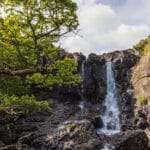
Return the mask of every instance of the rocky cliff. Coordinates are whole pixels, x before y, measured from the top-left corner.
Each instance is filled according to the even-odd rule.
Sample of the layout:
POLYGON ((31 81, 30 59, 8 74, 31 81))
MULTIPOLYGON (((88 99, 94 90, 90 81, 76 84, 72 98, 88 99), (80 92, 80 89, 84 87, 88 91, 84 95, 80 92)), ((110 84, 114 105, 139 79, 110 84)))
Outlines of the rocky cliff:
POLYGON ((134 95, 138 102, 139 104, 139 102, 144 105, 140 106, 138 106, 135 110, 135 114, 137 121, 137 126, 141 128, 145 128, 150 125, 150 47, 148 51, 144 56, 142 56, 140 60, 137 64, 137 65, 133 67, 132 71, 132 75, 131 82, 133 86, 134 92, 135 93, 134 95), (145 103, 144 101, 145 99, 145 103))
POLYGON ((113 62, 113 69, 115 76, 118 91, 119 99, 118 103, 120 104, 121 116, 122 124, 127 123, 126 121, 134 115, 134 106, 135 100, 133 94, 134 96, 134 90, 130 81, 132 76, 132 69, 137 63, 139 59, 139 57, 136 53, 136 51, 132 49, 127 49, 129 50, 110 52, 112 53, 107 53, 102 55, 90 54, 84 64, 84 72, 85 70, 84 77, 84 90, 83 94, 85 99, 93 103, 103 103, 105 98, 106 92, 106 62, 110 61, 113 62))
POLYGON ((145 96, 148 100, 149 102, 150 100, 150 48, 148 52, 148 53, 140 59, 139 63, 133 68, 133 72, 132 79, 131 81, 135 90, 135 95, 137 99, 143 96, 145 96))

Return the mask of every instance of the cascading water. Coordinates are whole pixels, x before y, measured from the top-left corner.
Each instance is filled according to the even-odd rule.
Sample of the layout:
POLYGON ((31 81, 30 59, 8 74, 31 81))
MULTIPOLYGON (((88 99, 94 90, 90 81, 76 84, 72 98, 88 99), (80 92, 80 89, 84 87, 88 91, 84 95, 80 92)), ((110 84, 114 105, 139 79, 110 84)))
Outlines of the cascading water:
POLYGON ((85 83, 84 85, 85 77, 85 59, 82 64, 81 73, 82 78, 81 89, 81 97, 83 101, 84 99, 84 95, 83 97, 84 91, 84 89, 85 85, 84 87, 85 83))
POLYGON ((112 68, 112 64, 111 62, 107 62, 106 66, 107 82, 107 94, 105 98, 104 108, 105 108, 103 115, 101 116, 103 121, 104 127, 100 130, 104 133, 108 135, 110 135, 116 133, 120 131, 120 121, 119 117, 120 113, 118 103, 118 97, 117 92, 116 85, 113 72, 112 68))
POLYGON ((79 106, 81 110, 81 112, 83 112, 85 105, 84 93, 84 89, 85 85, 84 87, 85 75, 85 59, 82 64, 81 71, 82 82, 81 83, 81 100, 79 104, 79 106))

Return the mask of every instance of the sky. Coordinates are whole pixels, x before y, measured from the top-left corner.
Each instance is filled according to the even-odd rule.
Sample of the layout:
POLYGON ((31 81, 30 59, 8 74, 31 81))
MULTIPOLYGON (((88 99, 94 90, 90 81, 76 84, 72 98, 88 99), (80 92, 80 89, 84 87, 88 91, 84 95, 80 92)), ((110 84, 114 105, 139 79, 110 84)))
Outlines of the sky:
POLYGON ((76 34, 71 34, 66 37, 62 40, 62 45, 67 51, 72 52, 81 52, 86 55, 90 53, 95 53, 100 54, 116 50, 123 50, 129 48, 131 48, 140 40, 147 37, 150 33, 150 21, 149 17, 150 13, 150 0, 72 0, 77 3, 78 7, 77 13, 79 22, 79 26, 76 34))

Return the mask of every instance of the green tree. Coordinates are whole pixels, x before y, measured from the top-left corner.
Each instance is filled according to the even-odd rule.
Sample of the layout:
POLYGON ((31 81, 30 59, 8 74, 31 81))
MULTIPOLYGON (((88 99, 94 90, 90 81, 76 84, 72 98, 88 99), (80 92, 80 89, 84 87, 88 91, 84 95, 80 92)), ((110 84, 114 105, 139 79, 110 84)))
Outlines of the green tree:
POLYGON ((70 0, 0 0, 0 5, 2 9, 0 9, 0 73, 2 75, 13 76, 21 76, 25 77, 28 81, 28 83, 35 82, 38 86, 43 87, 45 86, 50 87, 54 84, 76 84, 80 82, 80 76, 76 73, 77 65, 74 59, 63 57, 58 56, 64 51, 58 46, 61 37, 77 28, 78 24, 76 13, 77 7, 75 3, 70 0), (42 59, 49 60, 49 63, 43 64, 42 59))

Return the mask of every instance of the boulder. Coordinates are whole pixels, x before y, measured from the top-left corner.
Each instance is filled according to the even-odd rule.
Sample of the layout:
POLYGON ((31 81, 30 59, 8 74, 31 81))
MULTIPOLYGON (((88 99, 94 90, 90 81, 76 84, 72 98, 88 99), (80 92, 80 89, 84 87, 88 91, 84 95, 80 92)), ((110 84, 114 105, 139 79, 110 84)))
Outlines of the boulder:
POLYGON ((0 143, 0 147, 4 147, 5 145, 1 140, 0 143))
POLYGON ((138 121, 137 124, 137 128, 145 130, 143 129, 146 129, 148 126, 148 124, 146 120, 142 119, 138 121))
POLYGON ((139 130, 134 130, 132 131, 128 130, 130 131, 122 132, 114 136, 113 135, 112 144, 113 145, 115 146, 115 150, 147 150, 148 146, 148 139, 145 133, 143 132, 145 131, 139 130))
POLYGON ((103 122, 101 117, 100 116, 96 116, 92 121, 92 125, 93 124, 95 128, 102 128, 103 126, 103 122))
POLYGON ((99 140, 97 139, 93 139, 95 138, 92 139, 85 143, 79 144, 77 147, 78 150, 98 150, 99 149, 100 150, 101 149, 101 145, 99 140))
POLYGON ((35 134, 30 135, 20 139, 20 144, 30 144, 30 146, 36 149, 36 148, 51 149, 56 149, 69 150, 79 148, 79 147, 86 150, 87 145, 90 148, 93 148, 89 150, 94 150, 95 146, 101 145, 101 142, 99 142, 98 137, 96 134, 96 132, 94 129, 93 125, 87 120, 82 120, 80 121, 74 120, 70 121, 67 121, 58 127, 54 134, 40 135, 40 133, 35 135, 35 134))
POLYGON ((144 107, 136 107, 135 111, 135 115, 136 123, 137 128, 141 129, 145 129, 149 126, 146 112, 144 109, 144 107))

